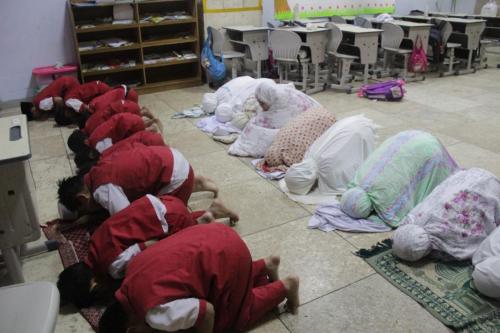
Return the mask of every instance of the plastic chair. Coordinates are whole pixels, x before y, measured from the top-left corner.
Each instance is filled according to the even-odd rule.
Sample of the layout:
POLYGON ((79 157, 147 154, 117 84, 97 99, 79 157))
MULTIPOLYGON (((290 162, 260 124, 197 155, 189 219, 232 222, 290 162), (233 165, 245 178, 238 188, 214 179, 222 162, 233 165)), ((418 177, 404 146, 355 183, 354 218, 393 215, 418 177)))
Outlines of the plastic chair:
POLYGON ((453 28, 451 22, 445 22, 442 31, 442 41, 445 46, 447 54, 449 50, 448 61, 447 59, 448 65, 448 72, 441 72, 440 75, 441 77, 445 76, 454 75, 455 73, 453 68, 455 64, 455 49, 461 47, 461 44, 457 43, 450 43, 448 42, 453 32, 453 28))
POLYGON ((225 39, 223 33, 216 29, 210 27, 212 34, 212 50, 214 55, 221 58, 223 60, 231 60, 232 77, 233 79, 237 77, 237 64, 234 62, 245 57, 245 54, 243 53, 231 50, 224 50, 225 39))
POLYGON ((372 22, 367 19, 367 18, 360 16, 356 16, 354 19, 354 25, 359 27, 368 28, 373 28, 372 22))
POLYGON ((352 85, 345 84, 349 77, 350 69, 353 62, 359 57, 337 52, 343 37, 343 34, 339 27, 335 24, 330 22, 325 25, 325 27, 330 29, 330 33, 329 40, 327 46, 327 54, 333 57, 333 59, 337 61, 338 65, 337 78, 338 84, 330 84, 330 87, 334 89, 338 89, 346 91, 348 93, 352 93, 352 85))
POLYGON ((388 61, 390 56, 399 55, 404 56, 403 73, 403 78, 406 79, 408 72, 408 60, 412 50, 400 48, 402 42, 404 37, 404 33, 403 29, 399 26, 392 23, 382 23, 382 37, 381 44, 384 54, 383 60, 384 64, 384 70, 387 70, 388 66, 388 61))
MULTIPOLYGON (((275 30, 270 33, 269 40, 269 46, 273 53, 273 57, 278 63, 279 82, 283 84, 283 72, 282 65, 288 66, 291 64, 297 64, 302 65, 302 90, 306 91, 307 87, 308 65, 310 59, 304 58, 299 58, 299 52, 302 45, 302 41, 299 35, 295 32, 284 30, 275 30)), ((288 77, 288 73, 285 69, 285 81, 288 77)))
POLYGON ((345 24, 347 23, 344 17, 340 16, 333 16, 329 18, 332 23, 341 24, 345 24))

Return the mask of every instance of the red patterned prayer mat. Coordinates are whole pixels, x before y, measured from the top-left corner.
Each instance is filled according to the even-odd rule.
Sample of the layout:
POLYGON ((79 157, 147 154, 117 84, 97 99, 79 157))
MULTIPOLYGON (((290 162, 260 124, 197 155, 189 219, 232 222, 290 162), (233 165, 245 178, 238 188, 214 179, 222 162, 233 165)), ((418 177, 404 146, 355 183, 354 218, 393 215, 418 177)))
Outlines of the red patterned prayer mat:
MULTIPOLYGON (((91 232, 96 229, 94 225, 81 225, 72 227, 67 223, 57 220, 49 222, 42 229, 48 240, 57 240, 60 242, 60 246, 58 250, 64 268, 81 261, 87 256, 90 236, 91 232)), ((99 320, 104 310, 104 307, 93 306, 91 307, 80 309, 81 315, 86 319, 93 329, 97 332, 99 320)))

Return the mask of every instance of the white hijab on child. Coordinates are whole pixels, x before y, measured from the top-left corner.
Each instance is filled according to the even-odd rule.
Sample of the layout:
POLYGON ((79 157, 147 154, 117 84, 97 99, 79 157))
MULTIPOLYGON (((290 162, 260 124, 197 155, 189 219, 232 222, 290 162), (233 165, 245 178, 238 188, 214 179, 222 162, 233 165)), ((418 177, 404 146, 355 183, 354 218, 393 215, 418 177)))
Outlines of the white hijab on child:
POLYGON ((226 123, 231 121, 233 118, 233 111, 231 105, 227 103, 222 103, 216 108, 215 113, 216 120, 222 123, 226 123))
POLYGON ((419 204, 406 216, 393 236, 393 253, 401 259, 409 261, 417 261, 433 251, 437 251, 458 260, 470 259, 482 243, 495 229, 500 222, 500 181, 492 174, 485 170, 476 168, 456 172, 440 184, 419 204))
POLYGON ((343 119, 337 122, 318 138, 309 148, 306 152, 302 162, 292 165, 288 170, 284 179, 280 183, 280 187, 292 200, 307 204, 317 204, 326 202, 345 191, 348 184, 352 179, 357 169, 374 149, 376 141, 376 131, 378 127, 374 122, 363 115, 358 115, 343 119), (313 192, 309 193, 316 183, 317 187, 313 192))
POLYGON ((264 103, 268 106, 270 107, 274 104, 275 104, 278 99, 279 91, 279 87, 275 82, 271 81, 264 81, 266 82, 261 82, 257 87, 255 93, 255 95, 258 101, 264 103))
POLYGON ((210 114, 214 113, 217 107, 218 103, 217 95, 214 93, 205 93, 203 96, 202 104, 202 108, 203 110, 206 114, 210 114))

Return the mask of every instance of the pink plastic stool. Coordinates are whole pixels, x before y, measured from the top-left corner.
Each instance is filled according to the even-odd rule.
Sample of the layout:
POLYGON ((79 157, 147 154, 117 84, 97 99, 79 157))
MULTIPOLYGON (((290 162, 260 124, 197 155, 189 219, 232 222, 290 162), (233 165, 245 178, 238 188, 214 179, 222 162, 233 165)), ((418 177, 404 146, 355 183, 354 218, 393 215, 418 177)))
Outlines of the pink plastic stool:
POLYGON ((51 66, 39 67, 33 69, 32 73, 35 77, 37 83, 38 89, 40 89, 49 84, 58 77, 63 76, 72 76, 77 77, 77 69, 78 69, 77 65, 68 64, 60 67, 51 66))

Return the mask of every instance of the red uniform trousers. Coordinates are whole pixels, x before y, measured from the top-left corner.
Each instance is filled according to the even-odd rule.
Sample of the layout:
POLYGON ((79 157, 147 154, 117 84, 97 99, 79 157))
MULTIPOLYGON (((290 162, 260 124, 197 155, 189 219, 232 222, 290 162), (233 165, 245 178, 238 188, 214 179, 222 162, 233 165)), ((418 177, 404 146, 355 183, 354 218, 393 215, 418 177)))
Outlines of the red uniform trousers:
POLYGON ((113 116, 95 129, 89 137, 89 144, 92 148, 96 147, 97 143, 107 138, 111 139, 113 144, 126 138, 137 132, 145 130, 145 126, 141 117, 134 114, 126 113, 120 113, 113 116))
POLYGON ((134 114, 140 116, 140 106, 136 103, 131 101, 123 100, 119 100, 107 105, 101 109, 96 109, 94 113, 88 118, 82 131, 89 136, 97 127, 109 119, 114 115, 122 112, 134 114))
POLYGON ((266 271, 264 258, 252 262, 252 273, 253 287, 251 296, 247 303, 242 310, 237 325, 234 329, 243 331, 249 328, 282 302, 286 297, 286 291, 282 281, 276 281, 270 282, 266 271))
POLYGON ((76 112, 82 112, 85 104, 90 103, 92 99, 103 94, 107 92, 112 89, 108 85, 101 81, 92 81, 87 83, 82 84, 70 90, 64 98, 67 106, 70 107, 67 102, 68 100, 72 99, 79 100, 82 104, 78 110, 73 110, 76 112))
POLYGON ((169 194, 178 198, 184 202, 187 205, 190 197, 193 191, 195 177, 194 172, 191 166, 190 165, 189 173, 187 178, 182 184, 182 185, 175 190, 169 194))

